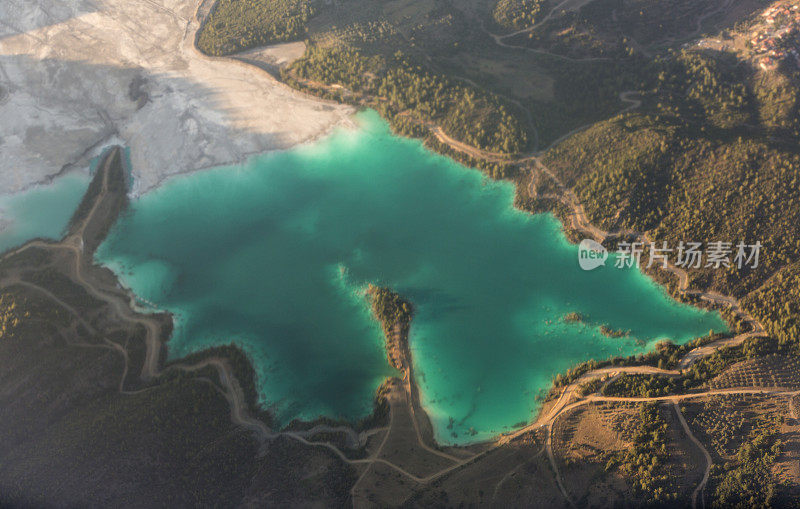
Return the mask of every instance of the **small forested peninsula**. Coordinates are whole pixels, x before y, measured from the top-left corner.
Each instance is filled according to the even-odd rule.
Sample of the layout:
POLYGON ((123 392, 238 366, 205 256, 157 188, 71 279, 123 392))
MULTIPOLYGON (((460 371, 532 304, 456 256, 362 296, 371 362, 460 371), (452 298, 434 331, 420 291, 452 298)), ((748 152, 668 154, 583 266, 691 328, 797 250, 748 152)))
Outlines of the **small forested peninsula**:
POLYGON ((370 301, 372 310, 381 325, 385 337, 387 357, 391 365, 398 370, 405 370, 409 365, 409 354, 408 337, 413 314, 413 305, 398 294, 390 289, 369 284, 366 293, 370 301))

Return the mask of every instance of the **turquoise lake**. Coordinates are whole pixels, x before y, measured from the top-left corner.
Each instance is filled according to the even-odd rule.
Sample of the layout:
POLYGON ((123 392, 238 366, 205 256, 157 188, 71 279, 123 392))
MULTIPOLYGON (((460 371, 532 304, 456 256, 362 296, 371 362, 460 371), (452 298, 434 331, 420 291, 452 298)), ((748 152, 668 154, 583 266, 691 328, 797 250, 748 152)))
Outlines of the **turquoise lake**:
POLYGON ((393 136, 375 112, 358 114, 359 129, 341 129, 313 145, 254 158, 245 166, 221 168, 176 178, 135 201, 97 253, 98 261, 109 266, 145 301, 176 314, 176 329, 168 347, 172 359, 209 346, 236 342, 254 359, 262 401, 283 425, 294 418, 311 419, 321 415, 355 419, 369 414, 375 390, 384 378, 395 374, 386 361, 381 331, 369 311, 363 291, 368 282, 391 287, 416 304, 410 342, 424 405, 433 421, 438 442, 460 444, 487 439, 534 417, 538 407, 535 397, 550 386, 552 376, 584 360, 648 351, 661 338, 681 343, 709 332, 728 329, 720 316, 676 303, 638 270, 619 270, 610 266, 586 273, 577 266, 577 247, 565 241, 559 222, 550 215, 529 215, 513 208, 513 186, 488 180, 479 173, 426 150, 419 142, 393 136), (568 312, 579 312, 591 323, 631 331, 632 338, 610 339, 600 334, 597 327, 560 321, 568 312))
POLYGON ((0 252, 17 246, 33 238, 39 237, 58 240, 62 236, 70 218, 80 202, 91 178, 88 174, 73 173, 58 178, 52 185, 35 186, 21 193, 0 196, 0 252))

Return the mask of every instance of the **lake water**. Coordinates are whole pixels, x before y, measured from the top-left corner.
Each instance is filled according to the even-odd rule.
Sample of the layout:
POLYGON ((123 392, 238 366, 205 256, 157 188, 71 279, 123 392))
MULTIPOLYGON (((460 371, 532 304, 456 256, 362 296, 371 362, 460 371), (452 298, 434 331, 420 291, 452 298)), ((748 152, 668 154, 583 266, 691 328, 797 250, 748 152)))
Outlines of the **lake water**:
POLYGON ((39 237, 58 240, 62 236, 69 220, 80 202, 87 188, 90 178, 87 173, 72 173, 58 178, 50 185, 35 186, 21 193, 0 196, 0 252, 17 246, 33 238, 39 237))
POLYGON ((382 335, 362 292, 368 282, 391 287, 413 302, 417 311, 411 330, 411 348, 424 404, 434 423, 438 442, 463 443, 489 438, 533 417, 538 407, 535 396, 548 388, 553 375, 587 359, 643 352, 665 337, 679 343, 726 327, 719 316, 676 303, 639 271, 604 267, 588 273, 578 269, 577 248, 566 241, 557 220, 549 215, 532 216, 512 208, 513 186, 487 180, 479 173, 425 150, 419 142, 393 136, 374 111, 358 115, 359 129, 342 129, 313 145, 254 158, 245 166, 216 169, 176 178, 133 202, 131 211, 119 221, 98 253, 97 260, 114 268, 126 284, 146 300, 177 315, 177 327, 168 347, 171 358, 179 357, 211 345, 235 343, 244 347, 254 360, 262 401, 273 409, 280 423, 323 415, 353 419, 369 414, 375 389, 385 377, 394 374, 385 359, 382 335), (600 334, 597 325, 631 331, 631 337, 611 339, 600 334), (579 312, 594 326, 560 321, 568 312, 579 312))

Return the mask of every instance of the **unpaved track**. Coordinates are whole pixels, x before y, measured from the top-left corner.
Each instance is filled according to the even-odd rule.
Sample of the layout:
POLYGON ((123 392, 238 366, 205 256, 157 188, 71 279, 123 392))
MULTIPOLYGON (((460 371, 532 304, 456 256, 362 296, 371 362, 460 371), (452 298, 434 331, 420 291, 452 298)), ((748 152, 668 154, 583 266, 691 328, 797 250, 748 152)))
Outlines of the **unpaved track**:
POLYGON ((551 422, 547 427, 547 439, 545 448, 547 453, 548 459, 553 470, 554 476, 560 491, 565 499, 571 507, 576 507, 568 493, 563 482, 552 447, 553 423, 551 422))
POLYGON ((698 448, 702 453, 706 461, 706 466, 704 472, 703 478, 694 491, 692 495, 692 505, 693 509, 696 509, 698 505, 698 497, 701 497, 701 504, 704 508, 704 502, 702 496, 702 492, 708 482, 712 465, 712 459, 708 451, 696 437, 691 430, 683 415, 676 401, 672 403, 675 412, 687 436, 698 448))

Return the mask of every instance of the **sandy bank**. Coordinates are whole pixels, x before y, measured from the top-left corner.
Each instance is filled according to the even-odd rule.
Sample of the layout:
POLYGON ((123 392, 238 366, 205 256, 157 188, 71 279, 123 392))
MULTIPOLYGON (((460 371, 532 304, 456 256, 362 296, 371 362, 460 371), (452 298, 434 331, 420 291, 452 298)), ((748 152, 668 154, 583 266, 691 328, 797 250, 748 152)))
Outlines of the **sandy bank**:
MULTIPOLYGON (((199 25, 197 18, 198 0, 5 0, 0 3, 0 89, 6 91, 0 105, 0 192, 15 192, 73 167, 82 167, 104 145, 120 142, 130 147, 136 194, 146 191, 170 175, 243 161, 249 155, 294 146, 326 133, 349 117, 353 109, 307 97, 286 87, 259 68, 231 59, 215 59, 202 56, 194 47, 194 35, 199 25)), ((274 65, 283 65, 299 54, 297 45, 275 51, 274 65)))

